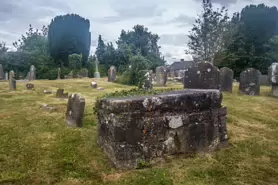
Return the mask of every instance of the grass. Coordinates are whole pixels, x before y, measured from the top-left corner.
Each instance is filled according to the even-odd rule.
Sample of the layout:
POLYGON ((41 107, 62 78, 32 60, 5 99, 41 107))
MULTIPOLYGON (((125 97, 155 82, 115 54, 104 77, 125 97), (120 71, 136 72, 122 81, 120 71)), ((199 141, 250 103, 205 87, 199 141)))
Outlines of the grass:
MULTIPOLYGON (((71 185, 86 184, 138 184, 147 185, 190 184, 199 185, 252 184, 256 185, 263 184, 273 185, 278 183, 278 99, 269 96, 270 87, 261 87, 261 96, 254 97, 239 95, 235 85, 233 94, 224 93, 223 104, 228 107, 228 130, 230 138, 229 147, 213 153, 205 154, 200 154, 194 157, 177 156, 168 159, 166 163, 159 163, 151 168, 139 170, 120 171, 113 168, 106 157, 96 143, 97 131, 97 119, 93 112, 93 108, 97 97, 109 92, 132 89, 132 87, 106 82, 103 78, 97 81, 100 86, 104 87, 105 91, 100 91, 90 88, 90 79, 77 80, 41 81, 34 81, 36 91, 25 91, 25 81, 17 84, 18 90, 14 92, 8 92, 8 82, 0 82, 0 184, 67 184, 71 185), (51 90, 55 93, 57 88, 64 88, 66 92, 72 93, 79 92, 86 98, 86 109, 84 123, 84 127, 75 129, 65 126, 65 113, 67 101, 57 99, 52 95, 44 95, 43 90, 51 90), (40 107, 44 103, 57 107, 55 111, 49 112, 40 107)), ((181 88, 182 84, 168 84, 172 88, 181 88)))

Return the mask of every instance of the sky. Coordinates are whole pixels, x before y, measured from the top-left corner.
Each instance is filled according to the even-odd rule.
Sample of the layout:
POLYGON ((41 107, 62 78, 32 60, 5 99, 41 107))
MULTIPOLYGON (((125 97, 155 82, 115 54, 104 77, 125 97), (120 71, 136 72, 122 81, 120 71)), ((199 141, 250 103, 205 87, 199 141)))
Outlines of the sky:
MULTIPOLYGON (((35 28, 41 29, 43 25, 48 25, 54 16, 70 13, 75 13, 90 20, 91 38, 92 36, 91 52, 94 53, 96 48, 98 35, 101 34, 104 40, 108 42, 115 42, 119 36, 122 29, 127 30, 131 30, 134 25, 139 24, 146 26, 150 31, 159 35, 160 37, 159 45, 161 46, 161 51, 168 63, 182 59, 190 60, 191 56, 185 54, 184 50, 187 48, 188 34, 194 21, 202 11, 201 0, 111 0, 0 0, 0 41, 4 41, 8 47, 12 50, 12 43, 21 38, 21 35, 27 31, 30 23, 35 28)), ((239 11, 247 5, 264 3, 269 6, 278 6, 278 0, 212 0, 214 8, 217 8, 223 5, 228 8, 230 16, 235 12, 239 11)))

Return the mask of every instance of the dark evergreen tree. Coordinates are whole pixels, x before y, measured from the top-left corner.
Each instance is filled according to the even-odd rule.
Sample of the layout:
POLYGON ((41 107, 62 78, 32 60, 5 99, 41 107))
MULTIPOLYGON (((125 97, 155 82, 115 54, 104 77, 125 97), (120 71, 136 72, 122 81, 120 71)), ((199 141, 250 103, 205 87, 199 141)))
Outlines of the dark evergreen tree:
POLYGON ((55 17, 51 22, 48 33, 49 49, 51 55, 56 62, 62 61, 64 65, 68 66, 68 56, 72 54, 82 54, 82 61, 84 65, 87 60, 89 55, 91 41, 90 24, 89 20, 83 18, 78 15, 74 14, 66 14, 68 15, 59 16, 55 17))

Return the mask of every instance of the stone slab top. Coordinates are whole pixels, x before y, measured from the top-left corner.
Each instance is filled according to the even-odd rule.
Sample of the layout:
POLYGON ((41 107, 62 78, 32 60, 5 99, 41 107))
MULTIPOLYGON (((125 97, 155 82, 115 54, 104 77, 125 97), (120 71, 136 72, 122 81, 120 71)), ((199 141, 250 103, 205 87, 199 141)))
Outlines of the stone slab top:
POLYGON ((102 108, 107 111, 112 113, 116 113, 138 111, 142 112, 157 111, 162 111, 171 109, 173 111, 180 111, 191 112, 203 110, 207 110, 213 108, 220 108, 222 100, 222 94, 219 90, 213 89, 184 89, 186 90, 172 91, 156 95, 146 96, 120 97, 116 98, 118 97, 106 98, 99 100, 98 106, 103 110, 102 108))

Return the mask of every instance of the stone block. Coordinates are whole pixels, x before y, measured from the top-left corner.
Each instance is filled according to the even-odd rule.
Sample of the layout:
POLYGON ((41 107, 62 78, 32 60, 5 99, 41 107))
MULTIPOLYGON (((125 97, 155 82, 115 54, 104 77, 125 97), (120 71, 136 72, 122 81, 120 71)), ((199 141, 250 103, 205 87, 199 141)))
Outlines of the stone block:
POLYGON ((218 90, 187 89, 180 91, 174 91, 153 96, 122 98, 110 98, 99 100, 97 103, 99 125, 98 134, 98 143, 103 149, 105 153, 117 168, 124 169, 130 169, 138 167, 141 161, 152 163, 157 159, 164 156, 185 153, 194 153, 202 151, 210 151, 216 149, 220 143, 227 142, 226 115, 228 110, 221 105, 222 99, 222 93, 218 90))

